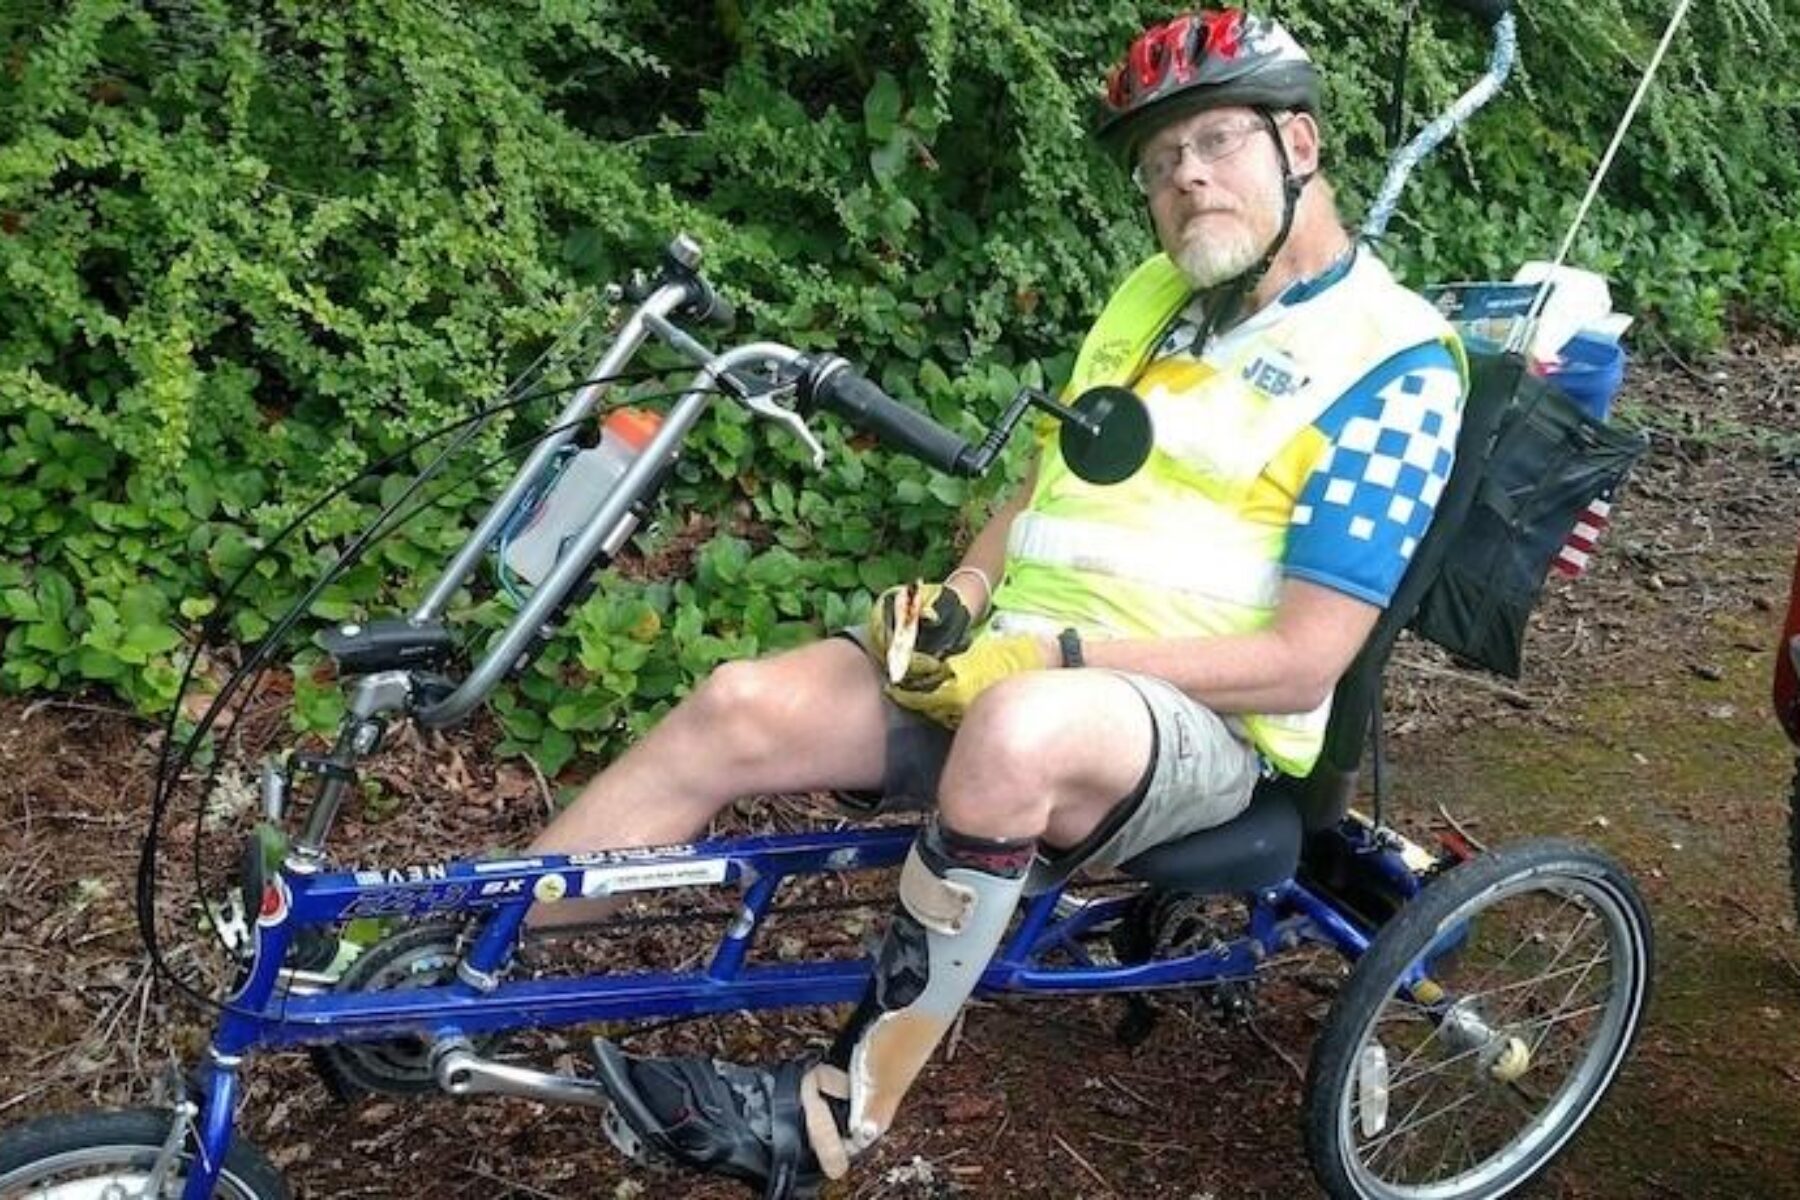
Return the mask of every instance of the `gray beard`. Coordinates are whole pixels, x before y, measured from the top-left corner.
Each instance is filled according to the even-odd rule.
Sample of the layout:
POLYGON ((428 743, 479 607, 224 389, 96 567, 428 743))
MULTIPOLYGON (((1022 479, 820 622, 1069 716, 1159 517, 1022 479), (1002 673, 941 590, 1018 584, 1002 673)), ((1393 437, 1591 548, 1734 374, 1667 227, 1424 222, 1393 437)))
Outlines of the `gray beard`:
POLYGON ((1174 261, 1195 291, 1207 291, 1243 274, 1255 266, 1262 256, 1263 250, 1252 244, 1248 238, 1234 238, 1228 243, 1195 240, 1184 243, 1174 261))

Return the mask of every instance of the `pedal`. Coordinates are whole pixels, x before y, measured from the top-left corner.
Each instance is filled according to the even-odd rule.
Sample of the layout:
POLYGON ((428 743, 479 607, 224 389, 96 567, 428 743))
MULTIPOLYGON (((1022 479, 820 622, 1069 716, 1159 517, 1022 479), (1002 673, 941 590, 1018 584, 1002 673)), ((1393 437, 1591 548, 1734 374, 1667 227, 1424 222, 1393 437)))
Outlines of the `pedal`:
POLYGON ((1126 1011, 1114 1026, 1114 1038, 1123 1047, 1134 1050, 1144 1044, 1152 1034, 1160 1018, 1160 1013, 1154 1002, 1146 995, 1139 993, 1125 995, 1126 1011))
POLYGON ((602 1128, 607 1139, 618 1152, 637 1165, 654 1169, 667 1167, 667 1163, 654 1154, 619 1113, 616 1104, 609 1101, 602 1110, 601 1117, 602 1128))
POLYGON ((1247 1025, 1255 1015, 1255 994, 1250 981, 1229 981, 1205 989, 1203 995, 1209 1007, 1218 1021, 1225 1026, 1247 1025))
POLYGON ((607 1141, 623 1156, 640 1169, 659 1179, 670 1179, 678 1177, 692 1178, 691 1174, 650 1147, 620 1114, 615 1103, 608 1101, 601 1111, 601 1126, 607 1141))

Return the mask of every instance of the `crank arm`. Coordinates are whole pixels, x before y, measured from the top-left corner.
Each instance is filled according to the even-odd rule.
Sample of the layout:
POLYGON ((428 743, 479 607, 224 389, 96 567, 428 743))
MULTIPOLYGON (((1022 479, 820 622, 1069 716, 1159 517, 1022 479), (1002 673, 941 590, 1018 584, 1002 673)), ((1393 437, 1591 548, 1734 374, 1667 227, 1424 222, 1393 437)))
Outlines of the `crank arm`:
POLYGON ((567 1103, 599 1108, 606 1107, 611 1103, 605 1090, 598 1082, 498 1063, 475 1054, 465 1040, 457 1038, 439 1044, 432 1053, 433 1071, 441 1089, 452 1095, 465 1096, 489 1094, 521 1097, 548 1103, 567 1103))

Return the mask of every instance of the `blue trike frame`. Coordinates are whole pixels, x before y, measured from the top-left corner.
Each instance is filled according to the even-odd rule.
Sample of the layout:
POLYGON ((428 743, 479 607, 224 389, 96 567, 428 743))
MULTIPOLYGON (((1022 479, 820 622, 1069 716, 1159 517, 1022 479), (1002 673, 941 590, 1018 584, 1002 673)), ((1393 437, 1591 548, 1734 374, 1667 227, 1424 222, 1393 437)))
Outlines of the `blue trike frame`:
MULTIPOLYGON (((185 1182, 184 1200, 210 1197, 230 1143, 242 1060, 249 1052, 420 1035, 436 1039, 605 1021, 674 1019, 730 1012, 851 1003, 862 994, 871 968, 868 958, 757 965, 751 950, 785 880, 811 875, 898 867, 915 837, 911 826, 888 827, 716 840, 627 851, 455 861, 375 871, 303 872, 286 865, 266 883, 249 963, 214 1032, 209 1052, 197 1073, 196 1160, 185 1182), (532 904, 551 898, 632 895, 699 887, 734 888, 737 909, 705 966, 683 971, 639 971, 568 978, 507 980, 505 975, 532 904), (443 919, 476 916, 455 981, 401 990, 302 993, 291 989, 283 964, 296 935, 304 928, 335 926, 355 918, 443 919)), ((1030 996, 1128 993, 1250 980, 1265 959, 1305 943, 1330 946, 1352 961, 1367 949, 1372 932, 1307 883, 1294 878, 1245 894, 1247 922, 1242 936, 1198 952, 1136 964, 1095 963, 1082 946, 1082 937, 1124 914, 1132 894, 1108 895, 1070 908, 1060 887, 1032 897, 981 978, 977 994, 1030 996), (1060 951, 1067 964, 1045 962, 1060 951)), ((1377 878, 1406 898, 1424 886, 1391 839, 1352 817, 1333 832, 1377 878)))

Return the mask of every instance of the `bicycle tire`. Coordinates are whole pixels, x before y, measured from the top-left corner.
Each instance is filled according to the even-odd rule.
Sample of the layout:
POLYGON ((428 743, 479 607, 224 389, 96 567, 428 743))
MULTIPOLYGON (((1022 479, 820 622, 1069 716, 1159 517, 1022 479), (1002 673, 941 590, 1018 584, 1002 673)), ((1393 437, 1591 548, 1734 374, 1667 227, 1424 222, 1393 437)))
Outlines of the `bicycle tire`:
MULTIPOLYGON (((1439 876, 1385 926, 1347 979, 1315 1045, 1306 1085, 1304 1137, 1314 1174, 1333 1200, 1496 1200, 1535 1179, 1577 1134, 1615 1078, 1641 1027, 1652 979, 1652 928, 1644 903, 1626 873, 1608 857, 1576 843, 1544 839, 1514 844, 1465 863, 1439 876), (1541 897, 1580 922, 1546 966, 1544 979, 1558 979, 1576 968, 1558 965, 1592 916, 1607 937, 1606 990, 1592 1048, 1584 1051, 1541 1111, 1514 1135, 1469 1134, 1467 1126, 1498 1108, 1501 1123, 1561 1054, 1560 1044, 1544 1048, 1553 1031, 1594 1010, 1556 1011, 1547 1016, 1510 988, 1477 988, 1439 1012, 1400 990, 1419 962, 1431 980, 1473 969, 1470 942, 1484 932, 1516 933, 1501 915, 1478 920, 1515 897, 1541 897), (1463 1127, 1463 1153, 1472 1155, 1480 1141, 1503 1137, 1494 1153, 1445 1179, 1420 1182, 1384 1178, 1374 1165, 1395 1138, 1476 1101, 1482 1103, 1449 1128, 1463 1127), (1387 1107, 1397 1084, 1387 1043, 1402 1045, 1424 1029, 1424 1041, 1399 1064, 1402 1073, 1437 1038, 1440 1051, 1407 1078, 1418 1098, 1396 1125, 1387 1107), (1413 1119, 1444 1084, 1466 1086, 1463 1098, 1413 1119), (1517 1075, 1495 1065, 1516 1043, 1525 1057, 1517 1075), (1380 1025, 1391 1001, 1397 1003, 1395 1025, 1380 1025)), ((1540 927, 1518 936, 1518 947, 1496 963, 1495 972, 1522 956, 1521 968, 1556 944, 1540 927)), ((1564 1006, 1595 971, 1596 957, 1568 988, 1564 1006)), ((1394 1172, 1412 1151, 1404 1148, 1395 1155, 1394 1172)), ((1443 1152, 1431 1169, 1444 1167, 1443 1152)))
MULTIPOLYGON (((82 1194, 92 1194, 93 1185, 116 1177, 121 1183, 147 1182, 148 1172, 168 1136, 174 1113, 159 1108, 108 1112, 91 1111, 40 1118, 0 1133, 0 1196, 54 1200, 62 1186, 79 1185, 82 1194)), ((234 1136, 213 1195, 224 1200, 290 1200, 290 1192, 278 1171, 256 1146, 241 1136, 234 1136)), ((182 1152, 183 1163, 192 1159, 192 1146, 182 1152)))

